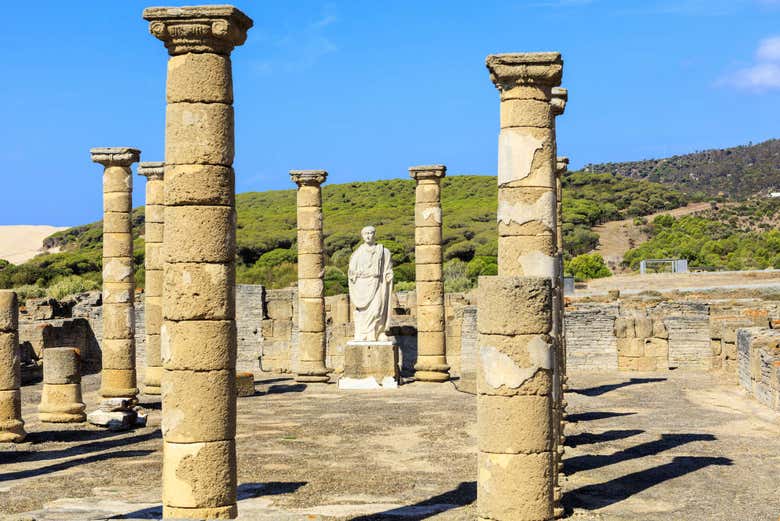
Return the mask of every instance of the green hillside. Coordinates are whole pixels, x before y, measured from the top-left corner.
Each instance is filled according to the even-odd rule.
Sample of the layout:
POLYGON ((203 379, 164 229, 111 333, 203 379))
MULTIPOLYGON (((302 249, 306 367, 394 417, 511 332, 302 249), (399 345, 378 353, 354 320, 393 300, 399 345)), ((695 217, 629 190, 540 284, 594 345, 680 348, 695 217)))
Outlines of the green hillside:
POLYGON ((754 195, 760 194, 764 195, 770 191, 780 191, 780 140, 775 139, 756 144, 752 144, 724 149, 716 149, 665 158, 630 162, 587 165, 585 170, 596 173, 613 173, 628 177, 663 183, 693 196, 718 197, 727 200, 741 200, 754 195))
POLYGON ((657 217, 645 227, 651 238, 636 248, 628 251, 623 262, 635 270, 642 259, 659 258, 686 258, 691 269, 716 270, 734 270, 780 268, 780 231, 776 229, 780 216, 780 200, 763 198, 750 200, 736 205, 713 205, 712 209, 692 215, 676 218, 665 215, 657 217))
MULTIPOLYGON (((326 185, 323 190, 325 248, 327 257, 326 282, 329 294, 346 291, 346 268, 350 254, 359 241, 359 230, 368 223, 377 226, 379 239, 393 254, 397 282, 403 287, 414 281, 414 180, 393 180, 326 185)), ((443 182, 443 241, 449 288, 468 288, 478 275, 496 273, 496 178, 491 176, 449 176, 443 182)), ((294 190, 244 193, 237 195, 238 222, 237 235, 238 249, 237 278, 240 283, 260 283, 272 288, 290 286, 296 279, 296 215, 294 190)), ((597 237, 589 227, 608 220, 645 215, 663 209, 675 208, 688 202, 681 193, 658 184, 610 175, 573 172, 564 178, 564 218, 565 246, 569 257, 590 251, 597 243, 597 237)), ((41 255, 20 266, 0 265, 0 287, 17 287, 27 285, 47 287, 73 275, 98 284, 101 276, 101 221, 60 231, 47 239, 47 245, 62 247, 62 253, 41 255)), ((134 211, 136 274, 140 286, 143 281, 143 207, 134 211)))

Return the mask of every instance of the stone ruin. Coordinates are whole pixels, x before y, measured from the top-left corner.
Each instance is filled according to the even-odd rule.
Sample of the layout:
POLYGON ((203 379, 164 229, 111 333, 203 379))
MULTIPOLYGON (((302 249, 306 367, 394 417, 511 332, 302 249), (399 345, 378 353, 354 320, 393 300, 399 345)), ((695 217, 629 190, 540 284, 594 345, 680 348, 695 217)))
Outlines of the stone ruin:
MULTIPOLYGON (((0 291, 0 356, 7 361, 0 372, 0 441, 20 441, 26 436, 20 408, 20 384, 43 376, 40 420, 50 422, 84 422, 81 375, 100 370, 102 403, 92 414, 107 426, 129 427, 137 419, 138 367, 144 367, 142 393, 161 396, 163 415, 163 517, 205 519, 237 517, 236 396, 254 394, 253 375, 266 371, 294 373, 296 381, 323 386, 350 366, 348 347, 354 331, 353 307, 348 295, 324 297, 323 219, 321 186, 328 176, 326 170, 289 171, 297 187, 298 287, 280 290, 235 284, 235 197, 233 105, 231 51, 244 42, 253 21, 233 6, 178 7, 157 7, 144 10, 152 34, 166 45, 168 56, 165 162, 139 164, 139 174, 146 176, 146 293, 138 298, 133 277, 131 202, 131 164, 140 161, 140 150, 124 147, 92 149, 92 159, 103 166, 103 290, 61 302, 50 299, 29 300, 19 320, 15 293, 0 291)), ((399 370, 405 382, 451 382, 477 396, 477 516, 485 520, 547 520, 562 516, 562 466, 568 370, 724 370, 765 405, 780 410, 780 341, 774 329, 780 311, 774 303, 665 301, 650 303, 626 297, 606 302, 566 302, 562 276, 561 179, 569 160, 557 156, 556 118, 563 114, 569 93, 560 87, 564 62, 558 52, 490 55, 486 64, 500 99, 498 174, 498 276, 480 278, 477 291, 467 295, 443 293, 441 181, 447 171, 444 165, 411 166, 408 173, 416 181, 415 212, 416 291, 394 294, 389 335, 400 353, 399 370)))

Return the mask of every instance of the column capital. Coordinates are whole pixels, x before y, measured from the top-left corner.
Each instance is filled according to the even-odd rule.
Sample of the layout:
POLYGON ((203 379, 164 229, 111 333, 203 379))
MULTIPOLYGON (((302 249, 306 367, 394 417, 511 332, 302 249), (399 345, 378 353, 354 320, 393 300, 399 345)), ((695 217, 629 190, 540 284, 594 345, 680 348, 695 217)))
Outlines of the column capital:
POLYGON ((541 86, 554 87, 561 83, 563 61, 559 52, 541 52, 539 53, 521 53, 489 55, 486 60, 486 64, 493 82, 500 91, 505 91, 520 86, 541 86))
POLYGON ((552 96, 551 100, 552 112, 554 116, 558 116, 564 113, 566 104, 568 100, 568 89, 560 87, 554 87, 552 90, 552 96))
POLYGON ((147 177, 148 180, 162 180, 164 177, 164 162, 142 162, 138 164, 137 171, 138 175, 142 176, 147 177))
POLYGON ((150 22, 150 32, 157 38, 164 42, 171 56, 189 53, 206 53, 229 54, 235 46, 242 45, 246 40, 247 32, 253 25, 253 21, 236 7, 228 5, 204 5, 202 6, 172 7, 153 7, 143 10, 143 18, 150 22))
POLYGON ((328 175, 327 171, 323 170, 292 170, 288 172, 292 181, 299 186, 318 186, 325 182, 328 175))
POLYGON ((568 169, 569 158, 564 156, 557 157, 556 169, 556 173, 559 175, 566 173, 568 169))
POLYGON ((128 147, 100 147, 90 149, 91 158, 93 162, 101 164, 105 167, 114 166, 123 166, 127 167, 140 160, 141 150, 128 147))
POLYGON ((418 181, 429 179, 433 179, 438 180, 446 176, 446 165, 422 165, 420 166, 415 166, 409 167, 409 173, 412 178, 418 181))

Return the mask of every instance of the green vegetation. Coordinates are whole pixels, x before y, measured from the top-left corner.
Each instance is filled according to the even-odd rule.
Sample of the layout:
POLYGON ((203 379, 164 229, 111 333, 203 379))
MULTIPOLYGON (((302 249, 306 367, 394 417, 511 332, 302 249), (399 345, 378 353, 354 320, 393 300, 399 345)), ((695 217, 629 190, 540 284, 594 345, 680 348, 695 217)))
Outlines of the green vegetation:
MULTIPOLYGON (((323 188, 324 228, 326 261, 325 284, 328 295, 347 291, 347 268, 350 255, 359 242, 359 228, 372 223, 378 228, 378 239, 392 252, 397 288, 411 288, 414 282, 414 180, 395 180, 328 185, 323 188)), ((446 287, 449 292, 472 288, 478 276, 497 274, 496 202, 497 198, 496 178, 491 176, 451 176, 443 180, 442 202, 444 218, 443 233, 446 287)), ((237 282, 256 283, 272 288, 287 287, 297 280, 296 219, 296 196, 294 190, 245 193, 237 195, 237 282)), ((597 237, 589 227, 610 220, 642 215, 686 204, 686 199, 681 193, 646 181, 637 181, 607 174, 573 172, 564 177, 564 241, 568 258, 586 253, 596 245, 597 237)), ((86 287, 101 282, 102 224, 97 222, 58 232, 46 240, 46 247, 61 247, 62 252, 41 255, 20 266, 0 263, 0 288, 30 285, 42 288, 78 286, 75 277, 86 287)), ((143 238, 137 238, 134 247, 137 285, 143 286, 143 238)), ((139 237, 143 232, 144 208, 137 208, 133 215, 134 234, 139 237)))
POLYGON ((662 159, 620 163, 609 163, 586 166, 586 170, 596 173, 603 172, 613 173, 636 179, 643 179, 664 184, 682 191, 696 198, 709 197, 718 197, 724 200, 740 200, 756 194, 765 194, 780 187, 780 140, 774 139, 754 145, 704 151, 662 159))
POLYGON ((656 217, 646 229, 651 239, 625 254, 624 263, 635 270, 642 259, 659 258, 686 258, 691 269, 732 270, 780 268, 780 231, 774 228, 780 208, 780 201, 769 199, 749 201, 743 204, 724 208, 715 208, 698 214, 675 218, 667 215, 656 217))
POLYGON ((608 277, 612 275, 602 256, 597 253, 579 255, 564 263, 564 268, 565 272, 572 275, 578 281, 584 281, 592 279, 608 277))
POLYGON ((642 180, 635 180, 611 174, 593 174, 585 172, 572 172, 563 178, 563 221, 564 241, 566 252, 569 256, 577 256, 593 250, 598 244, 598 235, 590 229, 605 222, 633 217, 638 218, 658 211, 673 209, 685 205, 689 202, 688 198, 679 191, 654 183, 642 180))

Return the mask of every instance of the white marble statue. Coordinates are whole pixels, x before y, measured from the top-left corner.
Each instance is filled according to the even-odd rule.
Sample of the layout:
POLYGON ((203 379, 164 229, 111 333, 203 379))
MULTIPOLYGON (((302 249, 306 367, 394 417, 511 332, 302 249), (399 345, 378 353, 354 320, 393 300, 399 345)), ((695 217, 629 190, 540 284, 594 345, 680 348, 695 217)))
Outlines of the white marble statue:
POLYGON ((388 341, 387 332, 389 325, 393 277, 391 252, 375 241, 376 229, 372 226, 367 226, 360 231, 364 242, 357 248, 350 258, 348 275, 349 281, 349 293, 354 309, 355 341, 388 341))

